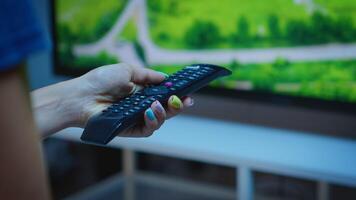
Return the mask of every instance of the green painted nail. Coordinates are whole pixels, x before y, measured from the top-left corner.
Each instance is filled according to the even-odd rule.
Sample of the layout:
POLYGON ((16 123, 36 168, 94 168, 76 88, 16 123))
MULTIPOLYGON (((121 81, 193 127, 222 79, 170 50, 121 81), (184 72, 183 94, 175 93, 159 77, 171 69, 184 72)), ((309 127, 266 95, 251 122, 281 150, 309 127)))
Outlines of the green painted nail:
POLYGON ((167 77, 168 79, 169 75, 163 72, 158 72, 165 76, 166 79, 167 77))
POLYGON ((150 108, 146 110, 146 114, 149 119, 149 120, 154 121, 156 118, 151 108, 150 108))

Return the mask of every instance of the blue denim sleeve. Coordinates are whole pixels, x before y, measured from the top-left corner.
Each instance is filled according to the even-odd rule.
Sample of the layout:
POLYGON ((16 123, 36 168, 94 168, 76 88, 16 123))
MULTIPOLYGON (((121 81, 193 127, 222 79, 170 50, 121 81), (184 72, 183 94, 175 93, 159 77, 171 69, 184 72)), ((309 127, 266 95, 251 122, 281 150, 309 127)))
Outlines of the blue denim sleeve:
POLYGON ((0 3, 0 72, 7 70, 16 64, 24 60, 31 54, 37 51, 46 49, 50 47, 48 36, 47 38, 43 28, 38 20, 35 15, 32 3, 32 0, 1 0, 0 3))

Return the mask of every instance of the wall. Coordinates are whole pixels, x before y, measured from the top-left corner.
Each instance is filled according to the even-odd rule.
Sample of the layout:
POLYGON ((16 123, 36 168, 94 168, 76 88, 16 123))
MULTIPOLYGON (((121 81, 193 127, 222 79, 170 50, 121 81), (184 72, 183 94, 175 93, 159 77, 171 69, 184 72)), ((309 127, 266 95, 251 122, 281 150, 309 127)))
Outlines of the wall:
MULTIPOLYGON (((35 89, 67 79, 67 77, 65 77, 54 75, 52 65, 53 65, 52 60, 52 52, 49 48, 48 50, 37 53, 30 57, 28 61, 28 73, 30 81, 30 85, 31 89, 35 89)), ((39 19, 43 25, 43 27, 49 34, 51 21, 50 12, 50 6, 51 0, 32 0, 39 19)))

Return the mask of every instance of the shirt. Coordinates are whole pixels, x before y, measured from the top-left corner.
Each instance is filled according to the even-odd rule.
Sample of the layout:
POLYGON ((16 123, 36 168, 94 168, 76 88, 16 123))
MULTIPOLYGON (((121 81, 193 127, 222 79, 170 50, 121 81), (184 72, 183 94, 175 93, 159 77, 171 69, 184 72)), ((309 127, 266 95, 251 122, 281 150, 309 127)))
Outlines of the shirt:
POLYGON ((31 54, 39 50, 45 49, 49 47, 49 42, 46 36, 44 31, 36 17, 31 0, 0 0, 0 72, 7 70, 13 66, 24 60, 31 54))

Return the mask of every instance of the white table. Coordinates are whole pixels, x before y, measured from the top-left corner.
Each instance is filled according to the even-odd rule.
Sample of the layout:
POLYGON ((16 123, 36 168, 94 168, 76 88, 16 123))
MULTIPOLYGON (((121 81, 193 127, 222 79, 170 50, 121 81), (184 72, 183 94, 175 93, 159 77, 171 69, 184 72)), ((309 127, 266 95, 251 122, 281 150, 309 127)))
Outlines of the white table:
MULTIPOLYGON (((252 171, 266 172, 319 181, 319 199, 327 199, 327 183, 333 183, 350 186, 356 186, 356 141, 349 140, 287 130, 283 130, 229 122, 186 116, 179 116, 168 121, 152 136, 148 138, 116 138, 108 145, 111 147, 156 154, 234 167, 237 169, 237 193, 238 199, 253 199, 253 180, 252 171)), ((59 132, 55 137, 78 141, 82 130, 78 128, 71 128, 59 132)), ((132 155, 129 150, 127 154, 126 172, 133 173, 130 169, 134 167, 132 155)))

